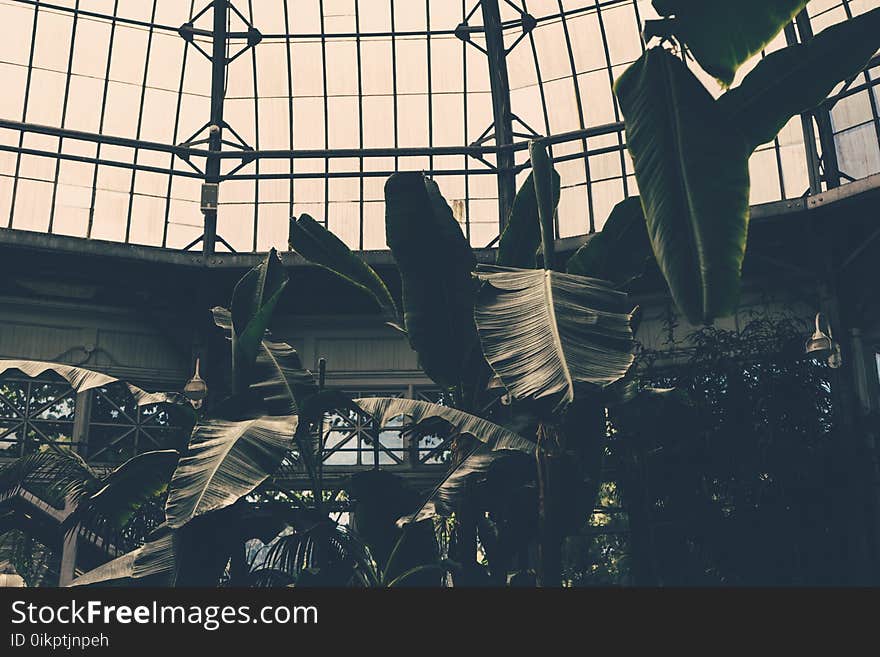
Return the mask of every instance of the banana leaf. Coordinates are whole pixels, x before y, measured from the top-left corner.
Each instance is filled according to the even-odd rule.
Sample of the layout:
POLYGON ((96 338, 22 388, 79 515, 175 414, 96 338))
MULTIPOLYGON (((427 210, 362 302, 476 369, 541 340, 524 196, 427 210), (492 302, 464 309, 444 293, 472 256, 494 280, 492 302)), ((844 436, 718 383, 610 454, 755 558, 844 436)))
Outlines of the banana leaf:
POLYGON ((236 526, 236 519, 232 514, 201 518, 182 529, 174 529, 165 524, 155 530, 145 544, 82 575, 71 582, 72 587, 87 586, 140 587, 147 586, 159 588, 178 587, 212 587, 216 585, 234 549, 241 546, 238 542, 241 533, 236 526))
POLYGON ((386 315, 396 319, 398 310, 386 285, 374 270, 357 255, 351 251, 347 245, 307 214, 303 214, 296 220, 291 222, 290 246, 308 261, 330 272, 369 296, 386 315))
POLYGON ((652 48, 627 70, 616 83, 615 90, 625 117, 628 148, 632 156, 648 231, 655 256, 677 306, 691 323, 710 323, 716 318, 732 314, 738 305, 741 269, 745 252, 749 215, 749 175, 748 160, 751 150, 745 138, 720 111, 711 95, 681 61, 663 48, 652 48))
POLYGON ((175 536, 173 532, 166 530, 161 536, 126 554, 112 560, 82 575, 71 582, 71 587, 100 585, 111 586, 131 586, 141 579, 146 584, 165 587, 173 586, 176 582, 175 536))
MULTIPOLYGON (((523 268, 535 268, 537 264, 537 256, 541 243, 541 230, 534 181, 535 172, 532 171, 517 193, 506 225, 500 239, 496 261, 496 265, 523 268)), ((554 212, 558 203, 560 191, 560 175, 553 169, 551 183, 554 196, 554 212)))
POLYGON ((102 477, 75 452, 48 448, 22 457, 0 469, 0 492, 8 494, 20 487, 58 509, 69 505, 73 509, 62 524, 65 533, 80 528, 90 534, 101 537, 108 546, 120 543, 119 533, 143 505, 148 503, 166 488, 178 458, 178 452, 174 450, 145 452, 130 459, 102 477))
POLYGON ((719 107, 731 124, 736 125, 747 138, 752 149, 773 139, 792 117, 816 107, 825 99, 839 82, 850 79, 866 67, 872 57, 880 47, 880 7, 828 28, 802 44, 796 44, 769 54, 744 78, 741 84, 718 99, 719 107))
POLYGON ((486 475, 492 466, 504 458, 518 452, 507 450, 494 450, 481 443, 477 443, 456 466, 450 469, 441 479, 424 504, 414 513, 402 516, 396 522, 400 528, 412 523, 418 523, 436 517, 448 517, 455 511, 457 503, 465 496, 469 483, 481 475, 486 475))
POLYGON ((553 167, 545 145, 542 140, 531 140, 529 144, 529 151, 534 177, 535 195, 541 234, 541 241, 544 267, 548 269, 553 267, 555 256, 555 227, 556 209, 559 199, 559 192, 555 189, 552 175, 553 167))
POLYGON ((166 490, 180 455, 176 450, 159 450, 140 454, 130 459, 112 471, 100 481, 100 486, 96 492, 80 500, 73 511, 64 523, 66 530, 71 531, 80 526, 107 539, 123 528, 143 505, 166 490))
POLYGON ((625 286, 643 274, 647 264, 653 256, 640 198, 630 197, 619 203, 613 209, 601 231, 587 237, 587 242, 570 257, 567 263, 567 272, 571 274, 607 280, 619 287, 625 286))
POLYGON ((695 0, 653 0, 654 7, 663 17, 675 16, 672 20, 659 25, 654 21, 646 22, 646 32, 651 35, 673 36, 686 45, 702 68, 719 80, 725 86, 731 85, 738 67, 756 54, 778 34, 806 4, 808 0, 757 0, 717 1, 695 0))
MULTIPOLYGON (((249 388, 261 400, 261 412, 267 415, 277 416, 298 414, 308 398, 318 393, 318 384, 313 374, 304 367, 297 351, 286 342, 272 340, 267 330, 261 341, 250 377, 249 388)), ((227 337, 231 336, 232 324, 230 311, 221 307, 214 307, 212 311, 215 324, 226 332, 227 337)))
POLYGON ((262 484, 276 471, 292 446, 298 420, 296 416, 283 417, 264 417, 238 422, 212 420, 195 427, 187 454, 181 458, 170 484, 166 511, 167 525, 175 529, 183 526, 198 516, 230 506, 262 484))
POLYGON ((233 391, 239 393, 247 387, 265 333, 281 295, 288 284, 289 278, 274 247, 262 263, 248 272, 239 281, 234 289, 230 308, 232 324, 233 391))
POLYGON ((484 355, 514 400, 552 398, 558 407, 564 407, 575 399, 577 388, 598 391, 624 377, 632 366, 634 344, 627 295, 611 288, 607 282, 548 270, 527 270, 482 266, 477 274, 484 284, 479 294, 475 316, 484 355))
POLYGON ((385 184, 387 242, 397 263, 402 282, 404 322, 411 346, 418 353, 421 365, 427 375, 443 387, 459 386, 466 378, 472 354, 477 343, 473 317, 475 283, 471 275, 476 266, 476 259, 449 207, 435 183, 417 172, 394 173, 385 184))

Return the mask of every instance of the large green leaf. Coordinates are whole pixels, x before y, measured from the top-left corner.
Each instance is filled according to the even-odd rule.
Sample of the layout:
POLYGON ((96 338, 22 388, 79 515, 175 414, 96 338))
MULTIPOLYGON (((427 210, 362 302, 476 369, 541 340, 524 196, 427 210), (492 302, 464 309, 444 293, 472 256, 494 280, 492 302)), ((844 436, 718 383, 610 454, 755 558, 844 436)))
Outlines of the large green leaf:
POLYGON ((18 370, 30 377, 37 377, 49 371, 53 372, 68 382, 73 390, 78 393, 118 383, 127 387, 133 396, 138 406, 160 403, 166 403, 178 405, 188 405, 187 399, 178 393, 147 392, 138 387, 106 374, 78 367, 57 363, 27 360, 12 360, 0 359, 0 376, 11 370, 18 370))
POLYGON ((422 367, 428 376, 444 387, 458 386, 465 377, 469 359, 476 344, 473 310, 475 287, 472 274, 476 266, 476 259, 449 207, 435 183, 416 171, 392 175, 385 184, 387 242, 397 263, 402 282, 404 321, 410 343, 419 356, 422 367))
POLYGON ((240 279, 234 290, 231 304, 233 371, 233 391, 238 392, 246 388, 266 330, 270 322, 276 306, 288 282, 289 278, 277 253, 273 247, 262 263, 252 269, 240 279))
POLYGON ((650 34, 670 34, 686 44, 690 51, 702 67, 726 86, 731 85, 738 67, 756 54, 780 32, 806 4, 808 0, 738 0, 734 2, 727 0, 654 0, 653 5, 662 16, 674 16, 673 20, 661 26, 655 26, 655 22, 649 20, 645 30, 650 34))
POLYGON ((622 75, 614 87, 625 117, 628 148, 632 156, 649 235, 657 261, 678 307, 692 323, 711 322, 714 318, 734 313, 738 303, 741 268, 746 246, 749 214, 749 178, 748 159, 751 151, 745 139, 720 112, 713 98, 681 61, 662 47, 649 50, 622 75))
MULTIPOLYGON (((504 231, 501 236, 496 261, 496 265, 523 268, 535 268, 537 263, 537 254, 541 244, 541 228, 536 197, 533 170, 517 193, 504 231)), ((554 211, 558 203, 560 192, 560 175, 553 169, 551 183, 554 196, 554 211)))
POLYGON ((527 270, 482 266, 477 276, 485 283, 479 293, 475 316, 484 355, 512 397, 519 400, 551 398, 564 406, 575 399, 576 387, 583 385, 593 389, 601 389, 625 376, 633 362, 633 340, 626 294, 613 290, 603 281, 546 270, 527 270))
MULTIPOLYGON (((266 330, 260 344, 252 371, 251 381, 248 388, 259 397, 262 414, 277 416, 298 414, 307 399, 318 392, 318 384, 310 370, 304 368, 297 351, 287 343, 271 339, 270 334, 266 330)), ((227 337, 231 336, 232 326, 230 311, 221 307, 214 307, 212 311, 215 324, 226 332, 227 337)))
POLYGON ((166 510, 167 524, 173 528, 179 528, 198 516, 230 506, 255 489, 274 473, 293 444, 298 418, 290 417, 264 417, 238 422, 215 420, 209 421, 195 428, 187 453, 180 461, 171 481, 166 510))
POLYGON ((741 84, 718 99, 719 106, 731 123, 736 125, 748 139, 752 148, 772 140, 791 118, 820 104, 839 82, 851 78, 864 68, 880 46, 880 7, 826 29, 808 41, 769 54, 745 77, 741 84))
POLYGON ((318 392, 318 383, 312 373, 304 368, 297 351, 287 343, 265 337, 257 357, 255 382, 251 384, 251 389, 261 394, 268 415, 293 415, 298 413, 305 400, 318 392))
POLYGON ((612 281, 618 286, 626 285, 643 274, 647 263, 653 256, 640 197, 630 197, 617 204, 609 216, 601 231, 588 237, 586 243, 572 255, 567 264, 567 273, 612 281))
POLYGON ((381 310, 390 317, 396 319, 397 311, 394 301, 386 285, 374 270, 357 255, 351 251, 347 245, 307 214, 303 214, 299 219, 291 223, 290 246, 298 253, 310 262, 323 268, 370 296, 381 310))
MULTIPOLYGON (((321 423, 324 414, 333 410, 349 407, 352 403, 350 398, 338 390, 321 390, 313 374, 303 367, 297 351, 287 343, 272 340, 267 330, 257 357, 253 380, 249 387, 250 391, 257 399, 247 399, 259 407, 261 414, 276 416, 295 414, 299 416, 295 438, 298 455, 313 483, 317 482, 320 445, 314 428, 321 423)), ((216 306, 212 311, 216 325, 231 336, 231 318, 228 309, 216 306)))

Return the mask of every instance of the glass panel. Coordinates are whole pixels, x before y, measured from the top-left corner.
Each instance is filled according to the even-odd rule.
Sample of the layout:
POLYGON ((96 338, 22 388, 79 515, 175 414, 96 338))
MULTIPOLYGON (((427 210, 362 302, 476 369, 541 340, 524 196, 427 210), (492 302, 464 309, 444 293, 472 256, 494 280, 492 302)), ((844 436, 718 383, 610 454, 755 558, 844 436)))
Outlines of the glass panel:
POLYGON ((28 386, 26 382, 5 379, 0 379, 0 417, 17 417, 26 412, 28 393, 28 386))
MULTIPOLYGON (((435 435, 427 435, 420 438, 417 447, 419 462, 425 464, 440 464, 447 463, 452 455, 449 449, 449 440, 443 437, 435 435)), ((453 401, 450 393, 442 390, 429 388, 415 390, 415 398, 421 400, 442 405, 451 405, 453 401)))
POLYGON ((100 388, 94 392, 88 438, 87 459, 101 462, 118 463, 142 452, 159 449, 181 448, 186 438, 167 406, 154 404, 138 408, 128 389, 122 384, 100 388))
MULTIPOLYGON (((324 424, 325 447, 324 461, 329 465, 362 465, 371 466, 375 463, 373 436, 374 429, 370 418, 360 413, 351 412, 328 414, 324 424)), ((394 465, 406 461, 406 445, 400 430, 403 425, 402 418, 393 418, 384 426, 379 428, 378 435, 379 465, 394 465)), ((372 390, 349 393, 354 397, 405 397, 402 391, 372 390)))
POLYGON ((92 423, 105 423, 120 424, 126 422, 134 423, 137 416, 137 410, 133 397, 122 385, 107 386, 97 390, 93 400, 91 419, 92 423))
POLYGON ((120 463, 134 456, 136 452, 136 444, 137 432, 135 427, 125 426, 111 426, 91 425, 89 432, 87 458, 94 461, 113 463, 120 463))
POLYGON ((37 451, 41 446, 50 445, 72 447, 75 395, 67 383, 58 381, 55 375, 48 373, 34 379, 7 375, 0 382, 0 451, 4 457, 37 451))
MULTIPOLYGON (((494 147, 491 86, 480 6, 466 19, 472 5, 444 0, 393 3, 386 0, 268 0, 235 5, 264 38, 252 51, 241 37, 229 43, 230 55, 243 51, 225 70, 225 150, 293 150, 298 157, 264 159, 249 163, 233 158, 223 161, 224 174, 236 169, 220 188, 219 234, 238 251, 286 247, 286 217, 306 211, 329 223, 352 248, 385 249, 380 183, 393 170, 434 171, 474 247, 483 247, 498 237, 497 176, 465 149, 475 145, 494 147), (453 33, 464 20, 474 31, 466 44, 453 33), (269 195, 254 179, 283 183, 269 195), (363 171, 382 174, 364 179, 363 171)), ((11 216, 12 228, 181 249, 200 235, 203 218, 197 206, 202 175, 165 148, 190 142, 203 151, 211 104, 211 61, 194 46, 209 50, 212 40, 203 33, 187 44, 176 31, 199 3, 172 1, 112 3, 106 2, 3 3, 0 18, 6 30, 0 46, 0 118, 89 133, 90 139, 8 130, 3 146, 30 148, 34 153, 0 152, 0 216, 11 216), (57 166, 58 151, 83 160, 75 167, 57 166), (102 134, 134 141, 96 144, 102 134)), ((576 133, 554 148, 564 188, 559 235, 570 236, 601 228, 615 202, 636 193, 612 88, 614 80, 643 52, 642 26, 657 15, 650 0, 500 2, 516 142, 537 134, 576 133), (520 6, 538 20, 536 28, 524 35, 520 6), (589 140, 576 132, 592 130, 589 140)), ((855 79, 831 111, 843 177, 857 179, 880 171, 880 123, 876 69, 855 79)), ((808 185, 803 135, 766 146, 752 162, 754 203, 801 196, 808 185)), ((814 33, 880 5, 880 0, 814 0, 808 6, 814 33)), ((695 73, 716 96, 724 90, 692 62, 695 73)), ((247 23, 233 13, 228 23, 233 31, 245 31, 247 23)), ((786 46, 782 34, 766 47, 765 54, 786 46)), ((211 30, 211 10, 195 24, 201 30, 211 30)), ((738 79, 757 64, 761 54, 743 66, 738 79)), ((205 157, 191 157, 192 166, 204 171, 205 157)))

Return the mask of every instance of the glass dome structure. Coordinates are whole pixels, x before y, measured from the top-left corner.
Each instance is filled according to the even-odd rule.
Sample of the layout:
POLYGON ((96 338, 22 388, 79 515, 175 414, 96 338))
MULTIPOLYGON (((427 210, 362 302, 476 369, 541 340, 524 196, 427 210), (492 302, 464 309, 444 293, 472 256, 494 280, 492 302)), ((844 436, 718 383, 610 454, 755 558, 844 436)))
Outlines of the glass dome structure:
MULTIPOLYGON (((527 140, 537 135, 550 136, 555 164, 563 180, 557 233, 563 238, 599 230, 615 203, 637 192, 612 86, 615 79, 644 49, 640 26, 656 15, 648 0, 53 0, 0 0, 0 81, 0 227, 169 248, 248 252, 287 247, 288 218, 306 212, 323 222, 354 249, 385 249, 383 182, 395 170, 422 170, 434 176, 475 248, 494 244, 517 186, 528 172, 527 140)), ((880 60, 841 88, 814 116, 794 118, 774 142, 759 149, 752 161, 752 203, 795 198, 880 172, 880 60)), ((771 51, 880 4, 877 0, 814 0, 803 15, 767 48, 771 51)))

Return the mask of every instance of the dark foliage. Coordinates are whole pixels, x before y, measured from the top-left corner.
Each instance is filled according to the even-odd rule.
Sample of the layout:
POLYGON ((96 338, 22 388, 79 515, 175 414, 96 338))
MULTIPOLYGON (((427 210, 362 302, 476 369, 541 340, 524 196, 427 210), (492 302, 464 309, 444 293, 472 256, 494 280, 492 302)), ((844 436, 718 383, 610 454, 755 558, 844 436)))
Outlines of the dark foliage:
POLYGON ((705 328, 690 336, 693 347, 671 364, 660 360, 658 353, 642 352, 640 360, 643 378, 658 386, 673 386, 688 393, 693 406, 674 403, 618 413, 614 415, 610 454, 623 502, 628 511, 630 530, 629 564, 634 583, 650 585, 786 585, 833 584, 841 568, 836 509, 847 502, 841 495, 846 474, 839 466, 838 445, 831 425, 832 401, 827 367, 802 356, 805 327, 792 319, 755 319, 739 332, 705 328))

